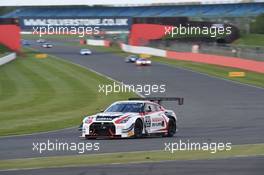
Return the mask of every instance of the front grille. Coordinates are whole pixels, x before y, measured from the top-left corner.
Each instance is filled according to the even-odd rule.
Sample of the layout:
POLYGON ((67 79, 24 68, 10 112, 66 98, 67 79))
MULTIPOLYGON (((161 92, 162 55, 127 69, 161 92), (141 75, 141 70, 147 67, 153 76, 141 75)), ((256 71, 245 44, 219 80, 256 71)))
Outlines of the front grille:
POLYGON ((116 117, 110 116, 97 116, 96 119, 96 121, 112 121, 114 119, 118 117, 117 115, 116 117))
POLYGON ((90 125, 90 134, 96 136, 111 136, 115 135, 116 131, 115 126, 113 123, 96 122, 90 125))

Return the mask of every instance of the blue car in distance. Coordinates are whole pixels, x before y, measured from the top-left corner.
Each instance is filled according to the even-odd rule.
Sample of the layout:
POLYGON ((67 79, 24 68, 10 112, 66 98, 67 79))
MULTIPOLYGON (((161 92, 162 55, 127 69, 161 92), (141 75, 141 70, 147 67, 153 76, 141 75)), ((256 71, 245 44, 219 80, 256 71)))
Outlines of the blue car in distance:
POLYGON ((135 55, 129 55, 129 56, 125 58, 125 62, 130 63, 135 63, 139 58, 139 56, 135 55))

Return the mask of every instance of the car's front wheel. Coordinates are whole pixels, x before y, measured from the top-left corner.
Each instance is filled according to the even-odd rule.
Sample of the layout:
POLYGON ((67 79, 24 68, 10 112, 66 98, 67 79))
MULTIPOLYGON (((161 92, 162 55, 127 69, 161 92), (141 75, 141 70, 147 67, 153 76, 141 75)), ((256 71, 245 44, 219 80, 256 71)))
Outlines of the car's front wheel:
POLYGON ((141 120, 139 119, 137 119, 135 123, 134 130, 134 136, 135 138, 139 138, 142 137, 143 128, 143 124, 141 120))
POLYGON ((176 124, 175 120, 171 119, 170 118, 168 125, 167 137, 173 137, 176 132, 176 124))

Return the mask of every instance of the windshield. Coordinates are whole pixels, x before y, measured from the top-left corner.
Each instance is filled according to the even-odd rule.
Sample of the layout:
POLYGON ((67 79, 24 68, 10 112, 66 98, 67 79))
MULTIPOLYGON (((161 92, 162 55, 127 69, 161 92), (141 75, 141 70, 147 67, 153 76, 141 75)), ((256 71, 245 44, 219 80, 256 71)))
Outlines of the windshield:
POLYGON ((138 113, 142 111, 143 107, 143 103, 119 103, 112 105, 104 112, 134 112, 138 113))

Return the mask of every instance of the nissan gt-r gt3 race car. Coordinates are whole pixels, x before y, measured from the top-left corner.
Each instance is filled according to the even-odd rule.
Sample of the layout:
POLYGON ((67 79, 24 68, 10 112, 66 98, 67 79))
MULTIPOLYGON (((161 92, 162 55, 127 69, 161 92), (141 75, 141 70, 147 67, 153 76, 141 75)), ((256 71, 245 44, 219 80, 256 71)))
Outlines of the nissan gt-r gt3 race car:
POLYGON ((171 137, 176 133, 177 129, 177 118, 175 112, 171 110, 166 109, 159 103, 162 101, 178 101, 179 105, 183 105, 183 98, 167 98, 154 97, 150 98, 134 98, 127 101, 118 101, 109 106, 104 112, 96 114, 97 115, 87 116, 84 118, 81 126, 82 136, 88 139, 91 138, 109 137, 110 138, 126 138, 131 137, 138 138, 143 136, 158 135, 166 136, 171 137))

